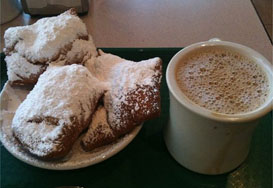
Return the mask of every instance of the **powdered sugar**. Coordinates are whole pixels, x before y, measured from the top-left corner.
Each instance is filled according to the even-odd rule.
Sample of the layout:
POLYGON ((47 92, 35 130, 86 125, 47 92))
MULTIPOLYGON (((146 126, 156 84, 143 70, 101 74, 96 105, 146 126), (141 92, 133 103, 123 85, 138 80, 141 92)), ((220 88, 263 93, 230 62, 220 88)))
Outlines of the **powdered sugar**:
MULTIPOLYGON (((61 117, 68 120, 72 115, 79 116, 81 112, 80 103, 82 103, 82 107, 84 111, 89 111, 88 103, 86 101, 93 97, 92 95, 96 96, 101 90, 99 85, 96 80, 84 67, 77 65, 70 65, 72 66, 57 67, 53 66, 48 68, 48 70, 39 78, 39 82, 37 83, 32 91, 27 97, 27 101, 31 103, 26 103, 26 107, 34 101, 36 102, 41 101, 41 104, 37 104, 30 109, 27 109, 31 112, 26 112, 27 117, 31 118, 38 115, 37 112, 46 116, 52 116, 61 117), (70 96, 74 96, 72 101, 70 96), (64 111, 64 109, 68 109, 68 111, 64 111), (40 100, 42 97, 43 101, 40 100)), ((88 115, 85 115, 84 119, 87 119, 88 115)))
POLYGON ((42 65, 35 65, 28 62, 25 58, 21 56, 17 53, 14 53, 9 56, 7 56, 6 55, 5 60, 7 64, 7 70, 8 77, 10 81, 21 80, 23 76, 23 78, 28 78, 32 76, 30 75, 35 75, 42 71, 43 70, 42 65), (19 78, 18 74, 19 72, 20 76, 19 78))
POLYGON ((136 89, 137 85, 139 86, 148 85, 153 86, 151 85, 155 83, 151 80, 153 80, 153 76, 157 76, 161 72, 159 70, 155 71, 156 66, 160 60, 159 58, 155 58, 147 60, 138 62, 128 61, 124 61, 114 66, 112 71, 109 77, 109 80, 111 80, 111 84, 112 88, 121 88, 123 92, 128 92, 129 89, 136 89))
POLYGON ((98 99, 103 91, 96 78, 94 78, 86 68, 82 66, 73 64, 75 65, 59 67, 54 66, 49 68, 45 73, 41 75, 38 82, 33 89, 19 107, 12 122, 12 126, 13 130, 21 142, 26 145, 31 152, 38 156, 46 155, 50 150, 54 150, 56 146, 63 143, 53 142, 51 141, 60 138, 63 133, 64 129, 73 129, 74 124, 73 121, 74 117, 79 121, 86 122, 96 105, 98 99))
POLYGON ((88 35, 87 30, 85 25, 80 18, 68 11, 58 16, 40 19, 32 25, 26 26, 12 27, 6 30, 4 37, 6 50, 11 50, 13 49, 30 61, 35 63, 36 62, 47 61, 52 59, 59 54, 60 49, 66 45, 72 42, 79 37, 88 35))
POLYGON ((86 61, 92 56, 96 57, 97 55, 97 51, 95 46, 91 35, 89 35, 88 40, 77 39, 73 42, 71 50, 67 53, 67 63, 65 64, 74 64, 72 63, 82 64, 86 61))
POLYGON ((110 78, 109 77, 110 73, 115 65, 116 65, 126 60, 119 57, 115 55, 111 54, 104 53, 100 50, 99 52, 100 54, 101 55, 96 58, 92 58, 87 61, 85 65, 92 74, 93 75, 97 78, 102 81, 109 81, 110 78))
POLYGON ((101 129, 101 133, 106 135, 110 134, 108 135, 113 135, 113 133, 107 121, 107 113, 104 107, 99 107, 98 109, 93 116, 92 119, 91 127, 94 129, 97 129, 101 124, 103 127, 103 129, 101 129))
POLYGON ((107 121, 107 113, 104 107, 100 106, 94 114, 93 113, 92 121, 89 128, 87 132, 83 138, 83 143, 87 144, 85 145, 91 144, 96 145, 94 144, 99 144, 98 141, 102 141, 100 139, 104 138, 106 139, 109 137, 114 137, 114 134, 110 126, 107 121))
POLYGON ((140 110, 147 110, 145 113, 147 117, 151 112, 159 112, 160 106, 158 99, 159 96, 158 85, 161 79, 161 69, 156 69, 157 66, 160 66, 160 58, 155 58, 147 60, 138 62, 128 61, 124 61, 120 63, 115 65, 109 75, 110 89, 105 95, 104 102, 108 111, 108 117, 109 123, 117 129, 124 128, 128 122, 131 117, 135 117, 135 113, 140 110), (149 102, 153 103, 155 104, 149 104, 149 102))

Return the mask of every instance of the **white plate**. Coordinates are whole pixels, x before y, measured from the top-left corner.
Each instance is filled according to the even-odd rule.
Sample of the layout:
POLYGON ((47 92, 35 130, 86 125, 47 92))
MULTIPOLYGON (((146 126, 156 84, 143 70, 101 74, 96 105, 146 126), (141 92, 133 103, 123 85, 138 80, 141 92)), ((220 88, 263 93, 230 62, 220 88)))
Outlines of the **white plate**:
POLYGON ((0 98, 1 105, 0 124, 0 139, 5 148, 15 157, 24 162, 30 165, 46 169, 63 170, 68 170, 81 168, 96 164, 105 160, 109 158, 117 153, 126 147, 135 137, 138 133, 142 127, 142 125, 136 127, 133 131, 119 139, 115 142, 111 144, 98 148, 97 148, 90 152, 86 152, 81 148, 80 143, 80 137, 74 145, 70 153, 66 157, 61 160, 55 161, 44 161, 36 158, 31 155, 22 149, 22 147, 15 139, 12 135, 11 127, 11 123, 16 110, 20 103, 24 100, 26 96, 29 92, 29 90, 15 88, 11 87, 8 83, 6 83, 1 93, 0 98))

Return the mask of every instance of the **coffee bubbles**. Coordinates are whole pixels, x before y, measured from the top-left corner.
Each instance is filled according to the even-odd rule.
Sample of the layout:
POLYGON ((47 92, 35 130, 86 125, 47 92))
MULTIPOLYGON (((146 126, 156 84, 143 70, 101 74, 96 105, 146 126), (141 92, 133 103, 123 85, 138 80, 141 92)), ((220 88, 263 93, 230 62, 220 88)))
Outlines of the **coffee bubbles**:
POLYGON ((201 48, 196 51, 189 54, 185 57, 181 59, 176 68, 176 80, 181 91, 192 101, 202 107, 215 112, 227 114, 239 114, 252 111, 260 107, 267 99, 269 91, 269 82, 266 74, 259 65, 255 63, 243 55, 220 47, 207 47, 204 49, 201 48))

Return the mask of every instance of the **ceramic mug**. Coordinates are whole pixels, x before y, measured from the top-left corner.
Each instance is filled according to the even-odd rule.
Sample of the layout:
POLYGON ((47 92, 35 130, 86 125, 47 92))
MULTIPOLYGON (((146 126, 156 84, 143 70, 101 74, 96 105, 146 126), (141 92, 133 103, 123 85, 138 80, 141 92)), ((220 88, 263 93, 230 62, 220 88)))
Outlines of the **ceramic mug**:
POLYGON ((166 73, 166 77, 170 98, 170 119, 169 124, 164 127, 164 137, 166 145, 170 153, 179 164, 193 171, 204 174, 220 174, 228 172, 239 166, 246 158, 249 152, 252 135, 260 118, 272 110, 273 98, 273 79, 272 66, 267 59, 257 52, 245 46, 238 44, 217 39, 212 39, 208 41, 193 44, 179 51, 171 60, 168 65, 166 73), (264 71, 267 75, 269 82, 269 94, 265 103, 255 110, 247 113, 230 115, 226 114, 214 113, 199 106, 188 99, 183 93, 177 84, 175 76, 175 70, 179 60, 189 53, 201 48, 211 47, 209 46, 218 46, 233 50, 249 58, 261 66, 264 71))

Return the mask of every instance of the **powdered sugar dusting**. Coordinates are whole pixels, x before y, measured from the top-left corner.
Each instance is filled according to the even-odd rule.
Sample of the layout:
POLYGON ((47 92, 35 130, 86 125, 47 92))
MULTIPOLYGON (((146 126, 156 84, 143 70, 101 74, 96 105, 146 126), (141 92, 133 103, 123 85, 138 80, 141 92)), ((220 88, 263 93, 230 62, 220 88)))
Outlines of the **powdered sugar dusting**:
POLYGON ((83 138, 83 143, 87 145, 90 144, 99 144, 98 142, 102 140, 100 139, 114 138, 114 134, 110 126, 107 121, 107 113, 104 107, 100 106, 94 114, 92 118, 92 121, 87 132, 83 138))
POLYGON ((74 64, 79 64, 84 65, 86 61, 90 59, 91 58, 96 57, 98 54, 91 35, 89 35, 88 40, 78 39, 74 40, 72 44, 71 49, 68 50, 67 53, 61 53, 58 59, 55 60, 50 62, 51 65, 55 65, 60 66, 74 64))
POLYGON ((68 11, 59 15, 59 16, 41 19, 32 25, 26 26, 12 27, 6 30, 5 35, 4 35, 6 51, 12 50, 13 49, 30 61, 33 62, 41 61, 46 61, 51 59, 55 57, 59 52, 61 48, 70 43, 79 37, 88 35, 86 27, 79 17, 78 17, 68 11))
POLYGON ((93 75, 97 78, 102 81, 107 81, 112 78, 109 78, 110 73, 115 65, 116 65, 122 62, 127 61, 115 55, 111 54, 103 53, 102 51, 98 51, 100 52, 100 56, 96 57, 97 58, 92 58, 87 61, 85 65, 92 74, 93 75))
POLYGON ((43 70, 42 65, 35 65, 28 62, 25 58, 21 56, 17 53, 14 53, 9 56, 7 56, 6 55, 5 60, 7 64, 7 70, 8 77, 10 81, 21 80, 23 76, 23 78, 28 78, 32 76, 37 74, 43 70), (20 76, 19 78, 18 74, 19 72, 20 76))
POLYGON ((111 80, 111 84, 112 88, 121 88, 123 92, 128 92, 128 90, 137 88, 137 86, 148 85, 152 86, 154 84, 153 80, 153 76, 157 76, 161 72, 159 70, 155 71, 155 67, 158 63, 161 60, 158 58, 155 58, 147 60, 138 62, 128 61, 124 61, 114 66, 113 71, 111 72, 109 80, 111 80))
POLYGON ((77 39, 73 42, 72 47, 72 48, 67 54, 67 64, 71 64, 76 62, 80 62, 82 65, 86 61, 92 56, 96 57, 97 55, 97 51, 95 46, 91 35, 90 34, 88 40, 77 39))
POLYGON ((159 111, 160 105, 158 99, 159 92, 157 83, 159 85, 161 78, 161 69, 156 69, 156 67, 160 65, 161 60, 157 58, 147 60, 138 62, 128 61, 124 61, 114 66, 110 74, 109 79, 111 87, 109 92, 105 96, 105 104, 108 111, 108 119, 111 125, 118 129, 123 128, 128 124, 125 120, 132 116, 134 117, 135 112, 139 111, 140 107, 143 109, 150 109, 145 112, 147 116, 152 112, 159 111), (150 102, 155 102, 152 104, 147 105, 150 102), (128 109, 132 109, 129 112, 128 109), (129 116, 128 113, 132 113, 129 116))
POLYGON ((12 122, 12 127, 14 132, 18 138, 23 144, 27 145, 29 150, 37 156, 42 156, 47 154, 49 150, 53 150, 62 143, 57 142, 59 141, 52 142, 52 140, 60 139, 62 137, 64 129, 73 129, 74 124, 74 120, 86 122, 96 105, 96 103, 103 91, 97 79, 93 77, 87 69, 83 66, 74 64, 74 65, 59 67, 54 66, 49 68, 45 73, 41 75, 38 82, 33 89, 19 107, 12 122))

